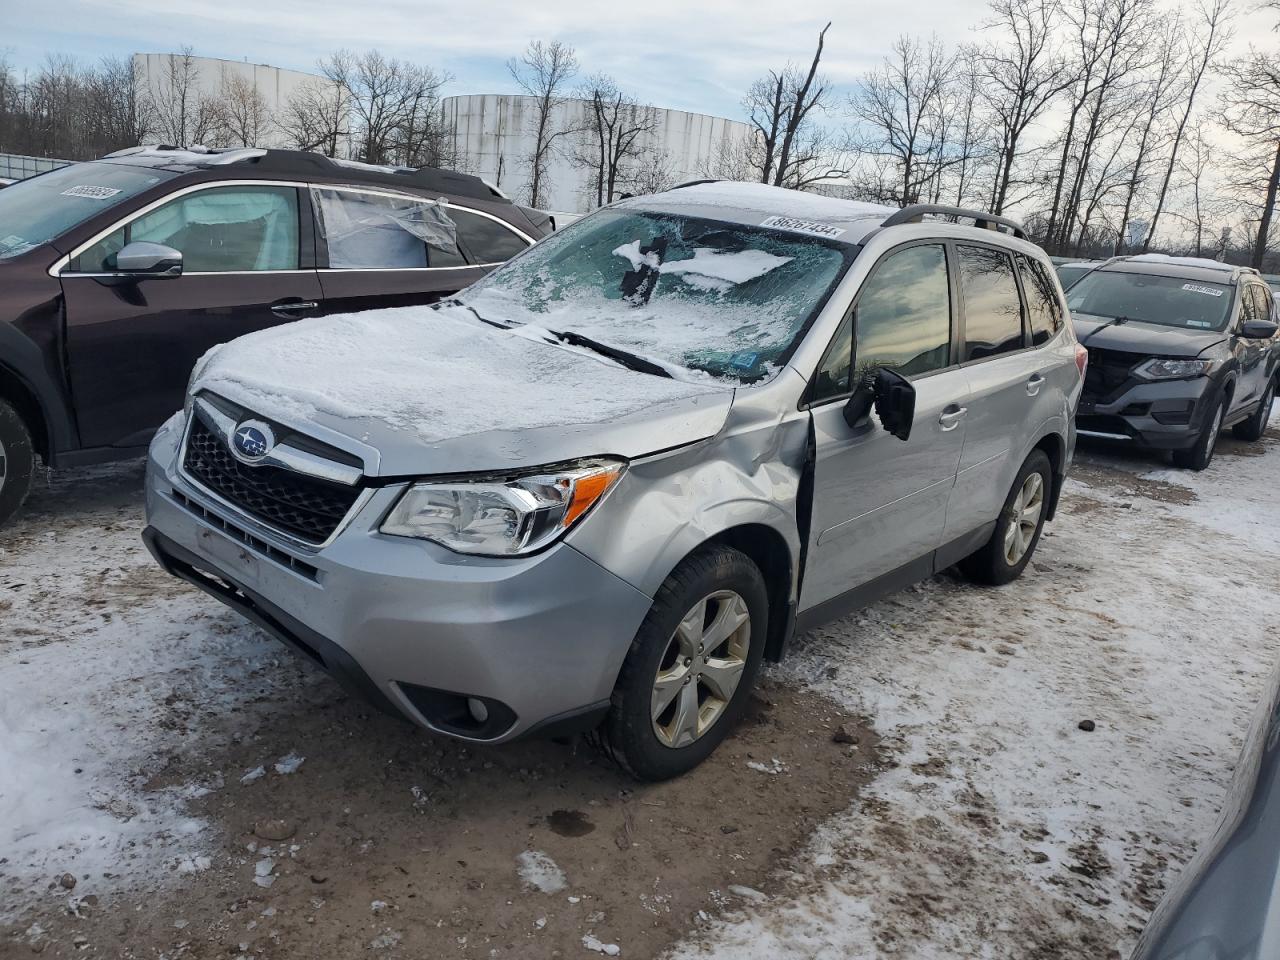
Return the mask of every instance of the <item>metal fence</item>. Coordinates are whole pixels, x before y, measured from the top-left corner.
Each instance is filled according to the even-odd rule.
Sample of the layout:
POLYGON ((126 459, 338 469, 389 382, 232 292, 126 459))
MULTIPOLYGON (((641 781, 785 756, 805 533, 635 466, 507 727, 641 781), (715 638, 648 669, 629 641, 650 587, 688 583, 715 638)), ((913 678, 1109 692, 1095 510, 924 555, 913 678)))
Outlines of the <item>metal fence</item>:
POLYGON ((9 179, 22 179, 70 164, 74 161, 0 153, 0 178, 9 179))

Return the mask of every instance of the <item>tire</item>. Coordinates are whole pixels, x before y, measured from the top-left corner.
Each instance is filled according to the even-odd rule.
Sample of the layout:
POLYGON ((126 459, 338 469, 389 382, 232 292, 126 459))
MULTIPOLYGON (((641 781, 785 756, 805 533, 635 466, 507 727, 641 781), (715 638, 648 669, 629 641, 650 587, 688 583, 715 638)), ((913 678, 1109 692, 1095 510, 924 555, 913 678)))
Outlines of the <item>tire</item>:
POLYGON ((1259 408, 1251 417, 1233 426, 1232 431, 1234 436, 1238 439, 1249 442, 1255 442, 1261 439, 1267 426, 1276 391, 1276 381, 1274 377, 1266 386, 1259 408))
POLYGON ((758 673, 766 640, 769 608, 766 586, 758 567, 742 552, 720 544, 701 549, 682 561, 659 589, 622 665, 600 736, 605 749, 631 776, 648 781, 666 780, 689 771, 711 754, 740 718, 758 673), (707 632, 715 628, 717 637, 736 624, 712 650, 700 645, 707 632), (662 694, 671 694, 655 715, 662 694), (667 678, 659 689, 662 674, 667 678))
POLYGON ((1199 471, 1206 469, 1212 461, 1218 437, 1221 431, 1222 421, 1225 416, 1228 400, 1225 395, 1218 399, 1217 405, 1192 447, 1184 450, 1176 450, 1172 452, 1173 463, 1179 467, 1199 471))
POLYGON ((1038 543, 1051 499, 1053 478, 1051 465, 1046 453, 1037 449, 1030 454, 1020 469, 1002 508, 994 531, 987 543, 960 563, 961 572, 972 581, 990 585, 1003 585, 1017 578, 1029 562, 1038 543))
POLYGON ((22 507, 32 487, 35 467, 35 455, 30 433, 25 423, 14 408, 5 401, 0 400, 0 527, 4 526, 22 507))

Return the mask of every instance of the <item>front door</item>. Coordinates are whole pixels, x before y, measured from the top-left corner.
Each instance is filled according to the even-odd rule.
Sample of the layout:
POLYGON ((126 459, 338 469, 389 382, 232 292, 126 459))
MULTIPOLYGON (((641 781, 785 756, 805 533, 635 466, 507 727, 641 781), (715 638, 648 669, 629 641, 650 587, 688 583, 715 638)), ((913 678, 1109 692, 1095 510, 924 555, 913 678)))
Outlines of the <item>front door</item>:
POLYGON ((300 216, 297 189, 287 186, 225 186, 189 192, 139 216, 71 259, 61 276, 66 308, 68 366, 82 446, 132 446, 143 445, 162 421, 182 406, 184 389, 196 360, 211 347, 259 329, 307 317, 321 297, 315 269, 300 269, 300 216), (110 276, 111 257, 128 242, 144 240, 164 244, 184 253, 181 277, 131 280, 110 276))
POLYGON ((967 381, 963 371, 952 365, 952 327, 946 250, 939 242, 899 247, 885 255, 864 284, 855 305, 832 344, 815 380, 811 410, 816 446, 813 509, 801 609, 807 609, 915 562, 925 563, 940 544, 948 502, 966 435, 967 381), (850 427, 843 413, 849 394, 866 375, 879 367, 890 367, 910 379, 916 391, 915 421, 906 443, 883 430, 874 413, 850 427))

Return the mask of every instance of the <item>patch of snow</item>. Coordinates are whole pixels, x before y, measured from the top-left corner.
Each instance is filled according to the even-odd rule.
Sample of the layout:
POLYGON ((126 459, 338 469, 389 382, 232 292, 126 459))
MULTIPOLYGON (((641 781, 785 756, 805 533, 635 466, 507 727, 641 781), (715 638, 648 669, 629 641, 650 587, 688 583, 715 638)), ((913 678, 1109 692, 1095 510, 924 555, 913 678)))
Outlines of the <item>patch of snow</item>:
POLYGON ((726 252, 707 247, 695 248, 693 257, 680 260, 660 262, 656 253, 640 253, 641 241, 636 240, 615 249, 613 253, 629 261, 634 271, 643 266, 657 269, 660 274, 681 275, 695 275, 720 284, 716 289, 725 289, 757 278, 789 262, 794 258, 775 255, 762 250, 752 249, 726 252))
POLYGON ((259 779, 265 775, 265 767, 260 765, 248 771, 241 777, 239 782, 246 785, 259 779))
POLYGON ((786 772, 788 768, 779 759, 775 757, 767 764, 759 761, 747 761, 746 766, 750 769, 759 772, 772 775, 780 774, 786 772))
POLYGON ((199 384, 290 422, 311 420, 318 412, 346 419, 370 418, 414 433, 427 444, 496 429, 518 431, 542 426, 593 423, 616 419, 662 403, 719 389, 712 385, 676 381, 624 369, 612 361, 521 337, 480 322, 469 310, 454 306, 377 310, 282 325, 248 335, 223 346, 209 357, 199 384), (351 376, 352 368, 378 372, 376 376, 351 376))
POLYGON ((898 208, 859 201, 849 200, 754 183, 719 181, 669 191, 656 196, 637 197, 616 204, 611 209, 627 208, 673 210, 688 208, 720 208, 727 219, 739 220, 741 212, 747 212, 837 222, 865 219, 879 222, 895 212, 898 208))
POLYGON ((594 952, 610 956, 620 956, 621 950, 617 944, 604 942, 597 938, 594 934, 588 933, 582 937, 582 945, 587 949, 594 952))
POLYGON ((373 900, 370 905, 371 912, 376 914, 386 910, 388 905, 385 901, 379 900, 373 900))
POLYGON ((300 756, 294 751, 283 757, 279 761, 275 763, 274 768, 277 774, 284 775, 292 774, 298 770, 305 760, 305 757, 300 756))
POLYGON ((176 869, 178 873, 183 874, 198 873, 210 869, 212 862, 210 856, 204 855, 197 855, 193 856, 186 856, 179 858, 176 862, 176 869))
POLYGON ((377 950, 388 949, 394 947, 400 943, 402 936, 399 932, 387 929, 373 938, 369 943, 369 948, 377 950))
POLYGON ((1280 444, 1269 438, 1260 456, 1220 456, 1204 475, 1134 469, 1136 482, 1123 480, 1124 458, 1097 454, 1088 483, 1072 481, 1031 565, 1021 579, 1000 589, 974 587, 944 574, 799 639, 778 675, 833 697, 848 710, 871 717, 890 763, 848 812, 826 822, 778 881, 783 889, 766 904, 748 906, 745 919, 712 920, 673 951, 675 960, 763 960, 795 955, 824 960, 871 960, 889 955, 928 960, 1127 955, 1161 891, 1214 830, 1239 748, 1280 647, 1271 626, 1280 618, 1280 546, 1239 513, 1278 529, 1270 492, 1280 471, 1280 444), (1152 477, 1196 491, 1191 503, 1166 502, 1152 477))
POLYGON ((540 851, 523 851, 516 857, 518 876, 524 884, 545 894, 553 894, 561 891, 567 887, 567 879, 563 871, 550 856, 540 851))
POLYGON ((732 884, 727 887, 728 892, 740 898, 750 900, 754 902, 763 902, 768 899, 766 895, 760 891, 744 885, 732 884))

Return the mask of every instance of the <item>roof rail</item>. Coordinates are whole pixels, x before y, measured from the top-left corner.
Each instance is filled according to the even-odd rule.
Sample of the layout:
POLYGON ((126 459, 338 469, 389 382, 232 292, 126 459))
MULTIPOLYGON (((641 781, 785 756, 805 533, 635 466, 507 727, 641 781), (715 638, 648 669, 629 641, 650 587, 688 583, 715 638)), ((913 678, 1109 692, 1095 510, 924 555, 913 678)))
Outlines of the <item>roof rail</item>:
POLYGON ((998 230, 1003 226, 1016 238, 1026 240, 1027 236, 1021 224, 1008 218, 984 212, 943 205, 927 204, 916 204, 907 206, 893 213, 883 222, 882 227, 887 227, 916 222, 920 222, 925 215, 940 215, 972 219, 976 228, 998 230))
POLYGON ((670 188, 671 190, 686 188, 704 184, 721 182, 721 178, 704 178, 702 179, 697 179, 680 183, 670 188))

